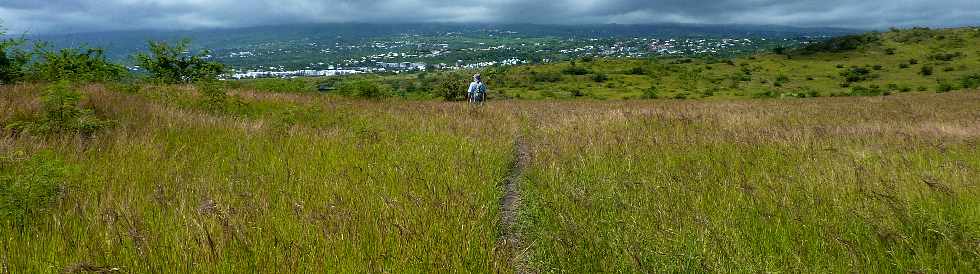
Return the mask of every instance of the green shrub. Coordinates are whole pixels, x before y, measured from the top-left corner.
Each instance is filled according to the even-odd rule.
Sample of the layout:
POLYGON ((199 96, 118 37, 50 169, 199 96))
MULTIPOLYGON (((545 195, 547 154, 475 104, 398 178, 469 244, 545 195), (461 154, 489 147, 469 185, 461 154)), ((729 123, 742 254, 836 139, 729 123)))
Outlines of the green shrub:
POLYGON ((104 56, 104 50, 100 48, 66 48, 54 51, 43 44, 38 44, 35 48, 35 54, 39 56, 40 60, 32 64, 29 69, 31 78, 35 80, 53 82, 64 80, 75 82, 105 82, 116 81, 122 78, 128 73, 125 67, 111 62, 104 56))
POLYGON ((645 75, 647 72, 645 68, 637 66, 632 68, 628 71, 627 70, 627 74, 634 75, 645 75))
POLYGON ((530 74, 531 80, 539 83, 543 82, 547 82, 551 83, 558 82, 562 80, 561 74, 552 72, 538 72, 532 71, 530 74))
POLYGON ((449 75, 439 80, 437 87, 435 87, 434 94, 442 98, 446 101, 458 101, 465 100, 467 95, 467 89, 468 87, 462 76, 456 77, 449 75))
POLYGON ((186 39, 171 45, 163 41, 148 41, 150 53, 140 53, 134 56, 139 66, 148 71, 153 79, 161 82, 173 84, 178 83, 190 83, 206 79, 214 79, 225 71, 225 66, 221 63, 205 60, 209 53, 207 50, 191 55, 187 53, 189 41, 186 39))
POLYGON ((929 56, 930 59, 940 61, 951 61, 963 56, 963 54, 959 52, 955 52, 953 53, 936 53, 929 56))
POLYGON ((933 75, 933 67, 931 66, 922 66, 919 73, 920 74, 924 76, 929 76, 933 75))
POLYGON ((58 159, 54 153, 44 152, 25 160, 9 160, 0 158, 0 222, 5 225, 22 228, 36 218, 50 209, 63 193, 66 180, 70 172, 71 168, 58 159))
POLYGON ((951 83, 944 81, 942 81, 938 83, 936 91, 940 93, 942 93, 952 91, 955 89, 953 85, 951 83))
POLYGON ((596 73, 591 77, 594 82, 601 83, 606 81, 609 80, 609 76, 603 73, 596 73))
POLYGON ((582 67, 572 64, 571 66, 567 67, 561 71, 563 74, 572 75, 586 75, 592 72, 586 68, 582 67))
MULTIPOLYGON (((31 54, 18 48, 24 43, 24 39, 5 39, 0 41, 0 84, 8 84, 13 83, 21 79, 24 75, 24 68, 31 59, 31 54)), ((0 38, 6 33, 0 32, 0 38)))
POLYGON ((225 112, 228 108, 228 96, 224 87, 216 80, 204 80, 197 82, 196 87, 201 96, 201 104, 206 109, 213 112, 225 112))
POLYGON ((110 126, 112 122, 99 119, 94 115, 92 110, 83 108, 79 106, 82 96, 78 91, 74 90, 69 82, 61 81, 49 86, 44 93, 42 100, 42 108, 43 112, 40 117, 17 121, 7 125, 6 129, 18 132, 25 132, 31 134, 76 133, 88 136, 103 128, 110 126))
POLYGON ((840 73, 841 76, 844 77, 846 82, 850 83, 863 81, 868 79, 870 75, 870 71, 866 68, 862 67, 852 67, 840 73))
POLYGON ((641 97, 641 98, 646 99, 656 99, 660 98, 660 97, 657 86, 654 85, 644 91, 641 97))
POLYGON ((900 65, 899 63, 899 68, 904 69, 906 69, 910 67, 910 65, 905 63, 901 63, 900 65))
POLYGON ((776 98, 780 96, 780 94, 775 91, 771 90, 767 90, 765 91, 760 91, 752 94, 753 99, 754 98, 776 98))
POLYGON ((964 89, 975 89, 979 87, 980 87, 980 73, 974 73, 974 74, 963 76, 960 80, 961 87, 964 89))

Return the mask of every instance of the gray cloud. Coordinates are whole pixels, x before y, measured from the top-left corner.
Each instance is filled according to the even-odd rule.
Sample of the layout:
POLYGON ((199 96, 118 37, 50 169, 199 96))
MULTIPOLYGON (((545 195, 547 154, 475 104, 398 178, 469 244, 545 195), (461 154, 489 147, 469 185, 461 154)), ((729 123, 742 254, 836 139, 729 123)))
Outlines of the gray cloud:
POLYGON ((589 23, 698 23, 721 24, 768 24, 798 26, 825 26, 859 28, 882 28, 892 26, 952 26, 980 24, 980 1, 974 0, 765 0, 484 0, 283 0, 276 1, 238 0, 5 0, 0 3, 0 19, 9 32, 50 33, 139 29, 183 29, 251 26, 296 23, 357 22, 442 22, 570 24, 589 23))

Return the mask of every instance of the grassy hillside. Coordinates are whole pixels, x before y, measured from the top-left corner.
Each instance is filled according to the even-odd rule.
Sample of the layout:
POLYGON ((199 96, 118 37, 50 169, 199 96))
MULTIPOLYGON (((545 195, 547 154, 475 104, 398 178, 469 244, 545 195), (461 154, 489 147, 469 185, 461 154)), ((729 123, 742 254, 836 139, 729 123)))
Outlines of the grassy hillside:
MULTIPOLYGON (((761 98, 839 96, 874 96, 916 91, 941 92, 977 88, 980 83, 980 28, 959 28, 955 29, 909 29, 841 37, 799 49, 778 49, 773 52, 731 59, 703 58, 659 59, 586 59, 548 64, 490 68, 479 70, 381 76, 363 76, 328 80, 332 83, 367 79, 378 84, 391 95, 418 98, 439 97, 444 82, 458 82, 457 87, 463 85, 473 73, 482 72, 491 89, 491 98, 513 98, 534 99, 586 97, 596 99, 626 99, 659 98, 686 99, 747 97, 761 98)), ((318 79, 244 81, 244 85, 253 85, 272 91, 285 83, 293 85, 293 90, 312 90, 318 79)))
POLYGON ((0 273, 157 272, 229 273, 252 272, 573 272, 860 272, 972 273, 980 271, 980 95, 970 78, 977 68, 976 29, 910 30, 841 38, 807 48, 732 60, 593 60, 486 71, 496 98, 582 97, 576 100, 494 100, 479 108, 460 102, 379 98, 380 93, 425 99, 439 96, 438 87, 456 91, 466 72, 319 79, 206 82, 195 85, 103 84, 0 84, 0 273), (517 233, 504 220, 501 206, 509 175, 518 178, 517 233), (339 88, 326 94, 309 91, 318 80, 339 88), (737 97, 801 97, 807 100, 757 100, 737 97), (947 81, 956 92, 935 93, 934 88, 947 81), (517 142, 531 157, 518 157, 517 142), (926 65, 935 68, 931 75, 919 74, 926 65), (653 100, 596 100, 645 97, 653 100))
POLYGON ((507 97, 530 98, 563 98, 583 96, 601 99, 624 99, 650 97, 676 98, 783 97, 843 96, 850 95, 877 95, 913 91, 948 91, 976 87, 980 80, 980 29, 965 28, 941 30, 910 29, 840 38, 806 48, 732 59, 607 60, 599 59, 546 65, 509 68, 489 72, 491 88, 507 97), (862 40, 851 47, 836 45, 848 43, 845 39, 862 40), (922 73, 924 69, 932 72, 927 75, 922 73))

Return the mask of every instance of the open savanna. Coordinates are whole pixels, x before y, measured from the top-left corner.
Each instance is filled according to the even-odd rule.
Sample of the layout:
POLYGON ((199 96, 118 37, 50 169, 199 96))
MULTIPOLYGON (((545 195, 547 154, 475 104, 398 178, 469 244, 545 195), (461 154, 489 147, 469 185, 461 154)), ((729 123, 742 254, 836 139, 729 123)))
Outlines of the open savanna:
POLYGON ((700 101, 656 100, 610 102, 591 100, 535 101, 502 100, 476 108, 462 103, 390 99, 366 100, 310 93, 275 93, 235 87, 218 108, 195 87, 163 85, 125 88, 115 85, 84 85, 73 87, 85 96, 80 105, 111 124, 90 134, 64 133, 32 134, 10 126, 43 114, 41 94, 52 87, 43 83, 0 87, 0 221, 0 270, 16 273, 43 273, 118 269, 127 272, 513 272, 512 261, 532 272, 974 272, 980 269, 980 175, 980 92, 911 93, 880 97, 700 101), (499 249, 502 188, 515 159, 515 143, 520 138, 531 153, 520 181, 518 251, 499 249))

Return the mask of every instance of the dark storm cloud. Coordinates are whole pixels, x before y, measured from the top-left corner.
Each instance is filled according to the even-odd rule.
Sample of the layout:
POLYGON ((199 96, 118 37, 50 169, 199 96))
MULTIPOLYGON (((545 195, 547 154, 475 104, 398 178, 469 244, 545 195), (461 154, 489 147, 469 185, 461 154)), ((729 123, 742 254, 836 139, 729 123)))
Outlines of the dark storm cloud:
POLYGON ((179 29, 250 26, 293 23, 344 22, 450 22, 571 24, 588 23, 655 23, 768 24, 799 26, 829 26, 859 28, 879 28, 891 26, 951 26, 980 24, 980 0, 786 0, 563 0, 532 1, 526 0, 319 0, 286 0, 276 1, 238 0, 3 0, 0 4, 0 19, 11 32, 73 32, 130 29, 179 29))

